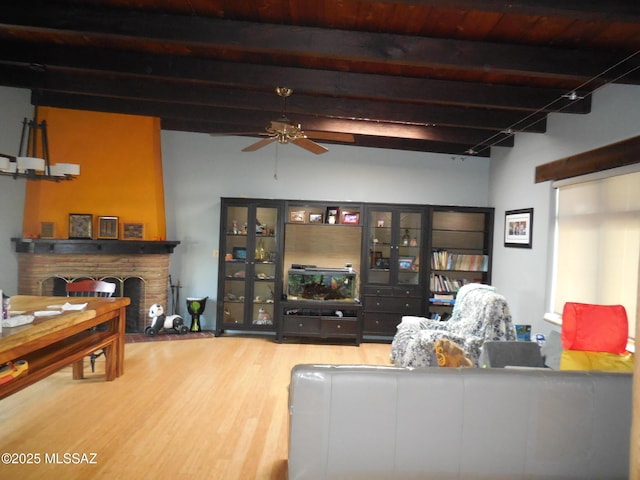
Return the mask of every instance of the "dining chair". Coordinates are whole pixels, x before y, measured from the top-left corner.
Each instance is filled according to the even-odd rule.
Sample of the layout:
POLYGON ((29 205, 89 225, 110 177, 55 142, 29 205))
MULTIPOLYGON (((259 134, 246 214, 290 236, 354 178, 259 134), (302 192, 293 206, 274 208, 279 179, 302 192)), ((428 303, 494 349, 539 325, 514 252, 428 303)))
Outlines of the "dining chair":
MULTIPOLYGON (((116 288, 116 284, 100 280, 94 280, 88 279, 66 284, 66 292, 68 297, 111 297, 114 293, 116 288)), ((104 349, 94 352, 89 355, 92 372, 95 372, 95 365, 96 359, 102 355, 105 355, 105 351, 104 349)))

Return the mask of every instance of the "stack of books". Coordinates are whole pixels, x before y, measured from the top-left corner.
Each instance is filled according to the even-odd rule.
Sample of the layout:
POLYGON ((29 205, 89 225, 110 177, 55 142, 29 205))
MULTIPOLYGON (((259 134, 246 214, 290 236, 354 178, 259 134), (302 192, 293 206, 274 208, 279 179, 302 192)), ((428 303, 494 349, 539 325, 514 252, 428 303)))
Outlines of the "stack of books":
POLYGON ((438 270, 450 270, 473 271, 488 271, 488 255, 462 254, 451 253, 446 250, 434 250, 432 254, 431 265, 432 268, 438 270))

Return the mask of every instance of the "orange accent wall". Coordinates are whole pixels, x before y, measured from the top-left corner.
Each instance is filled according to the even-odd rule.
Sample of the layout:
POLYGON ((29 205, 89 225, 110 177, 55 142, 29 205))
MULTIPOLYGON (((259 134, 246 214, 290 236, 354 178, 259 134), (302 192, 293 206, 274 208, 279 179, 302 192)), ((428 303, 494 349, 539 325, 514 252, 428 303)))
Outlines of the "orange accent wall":
POLYGON ((68 238, 68 214, 73 213, 93 214, 94 218, 94 239, 97 234, 97 217, 102 216, 118 216, 122 232, 122 223, 144 223, 144 240, 165 239, 166 229, 161 151, 160 122, 157 118, 41 107, 38 111, 38 121, 46 119, 51 163, 74 163, 80 165, 80 176, 74 180, 57 182, 27 180, 23 229, 26 237, 40 234, 41 222, 55 222, 55 238, 68 238))

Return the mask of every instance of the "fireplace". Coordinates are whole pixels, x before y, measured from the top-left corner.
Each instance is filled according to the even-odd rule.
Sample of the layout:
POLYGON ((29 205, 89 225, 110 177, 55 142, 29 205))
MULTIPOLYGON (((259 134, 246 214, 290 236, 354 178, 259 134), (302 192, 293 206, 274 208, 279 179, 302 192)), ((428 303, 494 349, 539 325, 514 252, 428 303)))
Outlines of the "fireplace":
POLYGON ((131 298, 131 304, 127 309, 126 332, 142 332, 151 320, 146 316, 150 305, 160 302, 167 310, 169 266, 169 258, 178 242, 157 241, 77 240, 13 239, 18 255, 18 293, 26 295, 54 295, 65 296, 65 283, 87 278, 105 280, 116 284, 116 295, 131 298))

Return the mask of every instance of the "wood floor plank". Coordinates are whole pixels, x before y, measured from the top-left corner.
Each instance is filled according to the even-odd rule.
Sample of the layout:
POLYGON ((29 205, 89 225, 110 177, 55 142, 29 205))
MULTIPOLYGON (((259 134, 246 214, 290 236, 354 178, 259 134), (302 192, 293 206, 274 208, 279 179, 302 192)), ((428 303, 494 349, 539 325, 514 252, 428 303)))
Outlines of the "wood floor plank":
POLYGON ((244 480, 248 479, 285 480, 288 442, 288 387, 291 368, 300 363, 358 364, 389 365, 390 345, 365 343, 360 346, 285 342, 280 345, 269 338, 241 336, 225 336, 216 338, 127 344, 125 350, 126 374, 113 382, 104 382, 104 363, 99 360, 94 374, 86 367, 86 380, 72 381, 69 367, 0 402, 0 452, 39 455, 40 463, 27 465, 0 465, 0 478, 28 480, 44 478, 87 479, 128 479, 147 478, 244 480), (95 464, 78 463, 63 454, 95 454, 95 464))

